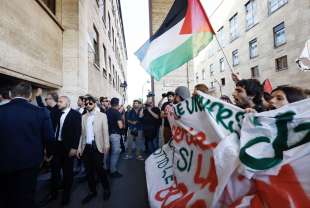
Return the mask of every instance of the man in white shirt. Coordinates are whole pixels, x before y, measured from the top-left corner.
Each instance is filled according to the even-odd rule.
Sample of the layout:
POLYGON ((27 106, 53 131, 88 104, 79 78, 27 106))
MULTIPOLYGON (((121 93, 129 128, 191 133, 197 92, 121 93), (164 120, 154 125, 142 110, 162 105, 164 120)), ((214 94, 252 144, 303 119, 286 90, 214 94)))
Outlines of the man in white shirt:
POLYGON ((58 105, 60 112, 56 120, 57 121, 55 134, 56 142, 53 148, 52 173, 52 192, 50 198, 46 199, 47 203, 52 200, 55 200, 57 197, 59 187, 60 175, 60 171, 62 168, 63 176, 63 187, 64 189, 61 201, 62 205, 68 205, 70 201, 71 192, 71 188, 73 183, 73 160, 77 153, 81 132, 81 114, 78 112, 70 108, 70 99, 66 96, 60 96, 58 100, 58 105))
POLYGON ((91 193, 90 193, 82 200, 82 204, 86 204, 97 195, 95 176, 95 172, 96 173, 103 186, 103 199, 105 200, 109 199, 110 195, 110 188, 108 178, 106 172, 103 167, 103 160, 104 154, 108 153, 110 148, 108 128, 108 123, 106 115, 99 110, 96 106, 96 99, 90 95, 86 98, 85 103, 88 113, 82 116, 82 133, 78 150, 78 157, 82 157, 84 161, 85 166, 87 174, 88 184, 91 193))

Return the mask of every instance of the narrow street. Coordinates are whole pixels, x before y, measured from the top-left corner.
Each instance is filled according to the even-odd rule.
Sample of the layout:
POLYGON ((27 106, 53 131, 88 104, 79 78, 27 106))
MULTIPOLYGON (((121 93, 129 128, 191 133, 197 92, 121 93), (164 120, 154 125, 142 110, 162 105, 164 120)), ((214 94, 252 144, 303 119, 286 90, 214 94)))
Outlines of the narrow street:
MULTIPOLYGON (((144 165, 144 161, 132 160, 120 160, 120 171, 123 175, 123 177, 119 179, 115 179, 111 180, 111 198, 107 202, 103 201, 102 194, 102 189, 100 184, 97 185, 98 189, 98 194, 96 198, 86 205, 82 205, 81 201, 87 194, 88 189, 87 182, 80 183, 75 179, 72 192, 71 202, 68 208, 77 208, 81 207, 90 208, 103 208, 101 207, 110 208, 110 207, 117 208, 148 208, 147 190, 145 176, 144 165)), ((48 185, 47 181, 39 180, 38 185, 37 196, 37 200, 43 198, 48 192, 48 185)), ((59 200, 49 204, 45 208, 56 208, 61 207, 60 202, 61 197, 59 197, 59 200)))

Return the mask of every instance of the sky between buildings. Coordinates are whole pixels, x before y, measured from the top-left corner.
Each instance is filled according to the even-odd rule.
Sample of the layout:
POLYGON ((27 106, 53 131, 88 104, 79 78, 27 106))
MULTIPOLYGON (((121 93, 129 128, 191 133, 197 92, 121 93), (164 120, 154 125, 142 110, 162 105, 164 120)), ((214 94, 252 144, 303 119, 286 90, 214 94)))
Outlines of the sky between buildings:
MULTIPOLYGON (((151 85, 147 83, 150 79, 150 77, 140 65, 139 60, 134 56, 135 51, 139 49, 142 45, 149 37, 149 9, 148 4, 149 0, 121 0, 122 11, 125 33, 127 47, 128 57, 127 73, 128 75, 127 82, 128 80, 128 103, 131 104, 134 99, 141 99, 143 95, 145 97, 148 91, 151 90, 151 85)), ((201 1, 205 7, 208 14, 212 14, 214 10, 217 6, 222 0, 201 0, 201 1)))

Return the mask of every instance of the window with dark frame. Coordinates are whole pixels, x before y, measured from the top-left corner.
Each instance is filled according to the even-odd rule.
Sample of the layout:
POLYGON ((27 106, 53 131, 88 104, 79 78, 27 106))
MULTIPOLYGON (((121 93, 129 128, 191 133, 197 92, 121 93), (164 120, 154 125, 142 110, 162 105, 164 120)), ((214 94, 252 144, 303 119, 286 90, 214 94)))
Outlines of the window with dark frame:
POLYGON ((94 25, 93 29, 94 27, 94 34, 95 32, 93 41, 94 55, 94 64, 98 66, 99 68, 100 64, 100 60, 99 47, 99 35, 98 31, 94 25))
POLYGON ((281 23, 273 28, 274 42, 274 47, 276 47, 276 48, 281 46, 285 44, 286 43, 285 26, 283 21, 282 23, 281 23))
POLYGON ((115 87, 117 91, 118 89, 118 77, 116 76, 118 76, 116 71, 115 76, 115 87))
POLYGON ((224 58, 222 58, 219 60, 220 72, 224 72, 225 69, 224 64, 224 58))
POLYGON ((257 47, 258 47, 257 43, 257 39, 256 38, 252 40, 249 42, 249 51, 250 59, 252 59, 258 56, 258 51, 257 47))
POLYGON ((233 51, 232 54, 232 60, 233 66, 235 66, 239 65, 239 56, 238 49, 237 49, 233 51))
POLYGON ((118 74, 117 79, 118 81, 117 88, 120 93, 120 79, 118 74))
POLYGON ((248 30, 254 26, 257 22, 256 15, 257 11, 256 11, 257 9, 256 0, 252 0, 248 1, 245 5, 246 17, 246 29, 248 30))
POLYGON ((239 37, 238 24, 238 14, 236 14, 229 20, 230 28, 230 40, 231 42, 239 37))
POLYGON ((112 77, 110 72, 109 74, 109 83, 111 86, 112 82, 112 77))
POLYGON ((112 26, 112 43, 113 51, 115 47, 114 42, 114 34, 115 36, 114 32, 114 28, 112 26))
POLYGON ((218 39, 221 47, 224 47, 225 43, 224 34, 224 27, 221 27, 218 31, 218 39))
POLYGON ((273 13, 282 7, 289 2, 287 1, 289 0, 268 0, 268 10, 269 14, 272 14, 273 13))
POLYGON ((106 25, 106 0, 102 0, 102 16, 103 14, 102 19, 103 20, 105 27, 106 25))
POLYGON ((42 1, 49 9, 55 16, 56 13, 56 0, 42 0, 42 1))
POLYGON ((109 57, 109 73, 111 73, 112 67, 111 57, 109 57))
POLYGON ((107 76, 107 71, 104 67, 103 69, 103 76, 106 80, 107 76))
POLYGON ((276 59, 275 60, 276 71, 280 71, 287 70, 288 68, 287 57, 286 55, 281 57, 280 57, 276 59))
POLYGON ((104 61, 103 74, 106 79, 107 77, 107 53, 105 45, 103 43, 103 51, 104 61))
POLYGON ((205 80, 206 78, 206 73, 204 68, 202 71, 202 80, 205 80))
POLYGON ((107 68, 107 51, 105 46, 103 43, 103 53, 105 65, 105 68, 107 68))
POLYGON ((209 66, 210 76, 212 77, 214 74, 213 64, 210 64, 209 66))
POLYGON ((260 74, 259 71, 259 67, 257 66, 253 67, 251 69, 251 77, 254 79, 259 78, 260 74))
POLYGON ((221 85, 223 86, 227 85, 226 84, 225 78, 221 78, 221 85))
POLYGON ((213 89, 214 87, 214 82, 212 80, 210 83, 210 88, 213 89))
POLYGON ((109 26, 108 33, 109 40, 111 40, 111 31, 112 30, 111 26, 112 28, 111 23, 111 19, 109 11, 108 14, 108 22, 109 26))
POLYGON ((113 75, 112 73, 113 77, 112 78, 113 82, 113 86, 115 89, 115 66, 113 64, 113 75))

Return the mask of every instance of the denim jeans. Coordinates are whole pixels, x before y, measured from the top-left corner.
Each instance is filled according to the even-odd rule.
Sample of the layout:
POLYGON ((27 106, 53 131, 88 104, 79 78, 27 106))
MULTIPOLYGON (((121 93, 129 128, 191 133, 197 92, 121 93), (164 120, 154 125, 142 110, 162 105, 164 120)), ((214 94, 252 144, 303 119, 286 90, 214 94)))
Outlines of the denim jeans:
POLYGON ((144 140, 143 135, 143 131, 141 130, 138 131, 138 135, 136 136, 132 135, 131 133, 131 129, 128 130, 127 141, 127 153, 130 157, 132 153, 132 145, 133 141, 135 143, 136 155, 137 156, 141 155, 141 154, 143 150, 144 140))
POLYGON ((110 137, 111 150, 110 157, 110 169, 111 173, 117 171, 117 167, 121 151, 121 143, 120 145, 121 135, 119 134, 111 134, 110 137))
POLYGON ((146 141, 146 142, 148 149, 147 149, 149 154, 151 154, 156 150, 157 150, 159 145, 158 136, 158 129, 153 127, 154 126, 149 126, 144 128, 144 134, 146 141))
POLYGON ((158 148, 158 138, 155 138, 147 140, 148 149, 148 153, 151 154, 157 150, 158 148))

